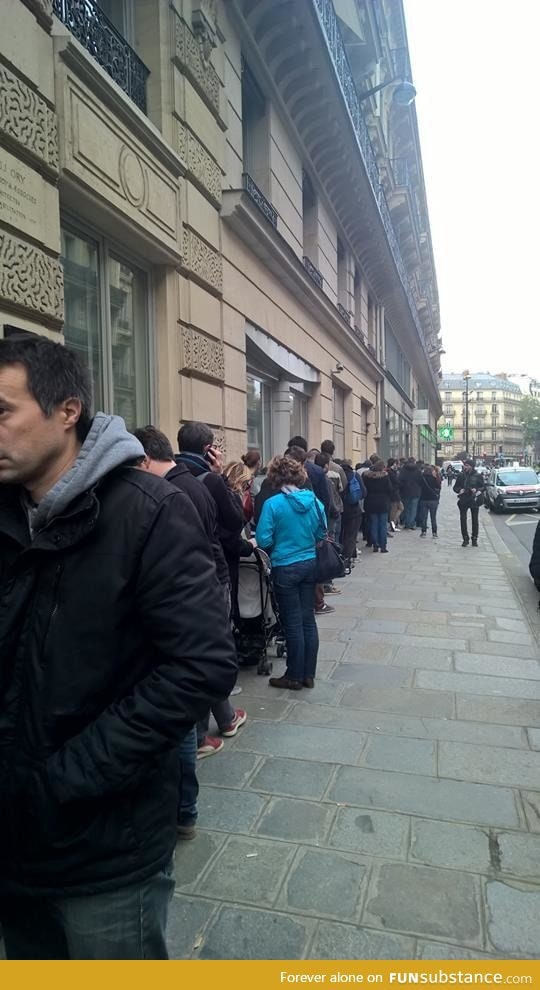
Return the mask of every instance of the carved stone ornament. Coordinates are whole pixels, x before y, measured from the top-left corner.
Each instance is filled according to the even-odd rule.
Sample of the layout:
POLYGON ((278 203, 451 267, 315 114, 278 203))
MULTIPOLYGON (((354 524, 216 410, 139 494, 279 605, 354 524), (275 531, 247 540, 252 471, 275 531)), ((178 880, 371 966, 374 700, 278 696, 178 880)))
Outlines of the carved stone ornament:
POLYGON ((0 131, 57 172, 58 170, 58 145, 56 116, 54 112, 41 97, 8 69, 0 64, 0 131))
POLYGON ((49 318, 59 323, 63 320, 63 275, 60 263, 37 248, 16 239, 5 233, 0 233, 0 299, 14 306, 25 309, 49 318))
POLYGON ((193 31, 200 44, 202 55, 205 62, 209 61, 212 51, 217 45, 217 13, 215 0, 199 0, 199 2, 192 12, 192 23, 193 31))
POLYGON ((220 381, 224 381, 224 351, 222 342, 208 337, 191 328, 185 327, 182 330, 182 370, 204 378, 220 381))
POLYGON ((148 193, 148 184, 146 170, 137 155, 130 149, 124 145, 121 150, 119 158, 119 175, 122 188, 127 199, 132 205, 138 208, 143 208, 146 202, 148 193))
POLYGON ((39 23, 48 30, 50 30, 52 23, 53 9, 52 4, 52 0, 22 0, 25 4, 35 15, 39 23))
POLYGON ((222 258, 220 254, 211 247, 189 228, 184 227, 183 246, 183 253, 184 263, 187 269, 207 285, 214 289, 217 293, 221 294, 223 287, 222 258))
POLYGON ((182 124, 178 124, 178 149, 185 163, 189 173, 217 205, 221 204, 222 188, 222 177, 220 168, 197 138, 186 128, 182 124))
POLYGON ((219 101, 220 85, 219 78, 212 64, 203 58, 202 49, 197 39, 184 20, 176 15, 175 20, 175 60, 181 69, 192 82, 216 116, 219 116, 219 101))

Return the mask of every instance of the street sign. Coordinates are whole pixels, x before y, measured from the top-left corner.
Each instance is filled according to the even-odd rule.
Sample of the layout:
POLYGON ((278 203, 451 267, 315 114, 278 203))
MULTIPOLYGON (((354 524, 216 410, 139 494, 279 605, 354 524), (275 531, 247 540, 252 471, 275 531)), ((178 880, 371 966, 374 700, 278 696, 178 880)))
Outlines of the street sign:
POLYGON ((449 426, 440 427, 438 431, 438 435, 440 439, 445 440, 452 440, 454 436, 454 431, 453 427, 449 426))

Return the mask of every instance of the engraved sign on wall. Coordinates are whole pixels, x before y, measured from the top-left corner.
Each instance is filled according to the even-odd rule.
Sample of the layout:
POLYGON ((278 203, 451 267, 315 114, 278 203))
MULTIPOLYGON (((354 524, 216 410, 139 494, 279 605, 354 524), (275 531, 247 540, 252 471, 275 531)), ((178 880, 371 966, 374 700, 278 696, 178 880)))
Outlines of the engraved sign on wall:
POLYGON ((0 220, 33 237, 38 237, 39 208, 38 204, 40 177, 12 155, 0 148, 0 220))

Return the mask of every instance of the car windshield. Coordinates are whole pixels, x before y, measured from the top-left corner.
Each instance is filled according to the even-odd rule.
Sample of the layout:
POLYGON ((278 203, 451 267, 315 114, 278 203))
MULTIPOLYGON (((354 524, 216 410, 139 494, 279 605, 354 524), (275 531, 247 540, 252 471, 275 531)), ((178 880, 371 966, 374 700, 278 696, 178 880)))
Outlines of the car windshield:
POLYGON ((502 487, 506 486, 523 485, 538 485, 538 478, 533 470, 508 470, 510 471, 498 472, 496 484, 502 487))

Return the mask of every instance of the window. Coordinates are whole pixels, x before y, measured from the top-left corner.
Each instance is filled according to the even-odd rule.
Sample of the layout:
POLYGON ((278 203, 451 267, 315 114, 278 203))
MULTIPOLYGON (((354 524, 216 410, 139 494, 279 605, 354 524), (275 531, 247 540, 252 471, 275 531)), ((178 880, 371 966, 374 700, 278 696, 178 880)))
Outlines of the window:
POLYGON ((497 433, 496 431, 492 431, 491 437, 492 435, 492 439, 494 442, 497 438, 497 433))
POLYGON ((290 393, 291 419, 290 436, 301 436, 306 437, 308 432, 307 426, 308 412, 308 398, 293 390, 290 393))
POLYGON ((492 407, 492 413, 497 413, 497 404, 495 403, 493 403, 491 409, 492 407))
POLYGON ((482 430, 478 430, 477 433, 477 440, 482 441, 483 439, 483 432, 482 430))
POLYGON ((449 417, 453 416, 453 408, 451 405, 447 405, 446 407, 445 405, 445 415, 449 417))
POLYGON ((403 354, 395 337, 388 324, 389 323, 385 323, 386 364, 387 369, 393 377, 408 395, 410 395, 410 367, 408 362, 403 354))
POLYGON ((477 401, 483 401, 483 392, 481 391, 477 391, 477 401))
POLYGON ((94 390, 94 409, 122 415, 129 430, 151 420, 148 315, 148 275, 112 249, 106 241, 89 237, 66 226, 62 231, 62 261, 64 269, 65 316, 64 336, 66 344, 80 355, 91 372, 94 390))
POLYGON ((446 391, 445 394, 445 400, 446 402, 451 401, 452 397, 452 395, 451 391, 446 391))
POLYGON ((318 235, 317 206, 315 193, 309 176, 303 171, 302 182, 302 204, 303 226, 303 250, 304 254, 317 268, 318 260, 318 235))
POLYGON ((265 195, 269 195, 269 163, 268 124, 265 99, 247 63, 242 58, 242 117, 243 163, 244 171, 250 175, 265 195))
POLYGON ((265 464, 272 455, 272 388, 270 382, 255 373, 247 373, 247 445, 260 450, 265 464))
POLYGON ((132 0, 98 0, 98 5, 103 11, 107 17, 124 39, 133 44, 134 35, 133 24, 133 7, 132 0))
POLYGON ((337 242, 337 300, 345 309, 348 313, 349 308, 349 304, 347 286, 347 252, 342 242, 338 237, 337 242))
POLYGON ((345 455, 345 394, 343 390, 334 385, 333 394, 333 416, 334 420, 333 435, 333 441, 335 445, 335 456, 342 459, 345 455))

